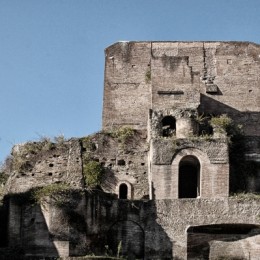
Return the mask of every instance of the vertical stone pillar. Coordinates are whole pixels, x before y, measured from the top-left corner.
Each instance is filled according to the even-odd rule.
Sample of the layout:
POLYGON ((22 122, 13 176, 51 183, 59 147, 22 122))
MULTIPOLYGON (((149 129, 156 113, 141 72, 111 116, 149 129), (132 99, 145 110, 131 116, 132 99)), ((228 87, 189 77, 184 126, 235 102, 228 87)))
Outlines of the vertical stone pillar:
POLYGON ((194 135, 197 135, 198 133, 198 127, 196 122, 193 118, 189 118, 181 117, 176 120, 176 138, 188 138, 194 135))

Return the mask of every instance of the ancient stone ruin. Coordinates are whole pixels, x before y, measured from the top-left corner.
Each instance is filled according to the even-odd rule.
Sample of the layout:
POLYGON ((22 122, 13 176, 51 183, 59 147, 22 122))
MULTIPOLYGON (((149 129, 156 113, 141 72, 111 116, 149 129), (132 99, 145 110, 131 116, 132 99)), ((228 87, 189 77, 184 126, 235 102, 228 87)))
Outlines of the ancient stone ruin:
POLYGON ((65 140, 59 136, 55 141, 47 139, 13 146, 12 154, 5 162, 3 176, 8 176, 7 180, 2 182, 3 203, 0 209, 0 227, 2 259, 61 257, 101 256, 134 259, 260 259, 260 68, 260 46, 254 43, 242 42, 117 42, 105 50, 105 75, 102 131, 86 137, 65 140), (2 258, 8 254, 13 258, 2 258))

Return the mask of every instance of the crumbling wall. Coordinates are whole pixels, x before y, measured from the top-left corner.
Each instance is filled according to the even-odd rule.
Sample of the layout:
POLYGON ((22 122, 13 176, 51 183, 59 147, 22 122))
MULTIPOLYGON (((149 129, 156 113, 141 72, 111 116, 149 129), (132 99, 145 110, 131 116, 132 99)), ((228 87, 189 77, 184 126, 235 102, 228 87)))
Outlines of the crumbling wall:
POLYGON ((208 114, 229 114, 236 122, 244 125, 246 135, 259 135, 259 113, 260 109, 259 78, 260 69, 259 62, 259 45, 245 42, 120 42, 106 48, 106 64, 103 121, 103 128, 113 125, 113 121, 117 125, 131 124, 135 127, 145 129, 146 127, 148 109, 168 109, 179 107, 192 106, 200 104, 201 113, 208 114))
MULTIPOLYGON (((20 231, 24 236, 23 244, 28 255, 33 254, 44 256, 52 256, 59 251, 69 255, 96 254, 105 253, 108 248, 115 256, 120 241, 123 254, 147 259, 160 258, 173 258, 186 259, 187 255, 188 238, 187 229, 191 226, 218 224, 252 224, 259 225, 259 201, 255 200, 223 199, 195 199, 139 201, 114 200, 102 194, 89 194, 77 199, 78 204, 68 211, 64 207, 60 208, 53 204, 47 205, 45 210, 39 207, 34 208, 25 207, 22 211, 24 218, 20 220, 20 231), (134 236, 135 241, 131 243, 128 239, 134 236), (38 226, 42 226, 40 232, 36 232, 38 226), (52 245, 54 250, 50 251, 48 245, 52 245), (48 211, 48 219, 46 214, 42 211, 48 211), (60 240, 60 247, 56 246, 60 240), (45 216, 45 224, 42 216, 45 216)), ((253 233, 239 237, 230 235, 234 241, 240 242, 247 237, 248 244, 247 249, 249 253, 252 248, 252 253, 255 252, 253 233)), ((219 239, 213 235, 209 234, 207 240, 211 246, 215 256, 222 256, 213 250, 220 243, 214 242, 219 239)))
POLYGON ((106 132, 102 132, 82 139, 83 155, 82 153, 83 161, 83 165, 90 160, 98 161, 104 168, 105 172, 101 187, 106 192, 119 194, 119 188, 120 184, 125 183, 129 186, 128 192, 129 194, 128 198, 137 200, 138 199, 147 198, 149 193, 148 186, 148 161, 147 157, 148 149, 147 137, 145 131, 136 131, 131 128, 121 129, 114 128, 114 129, 106 132), (127 135, 124 131, 129 131, 127 135))
POLYGON ((86 228, 84 224, 84 209, 81 204, 84 203, 84 197, 82 191, 73 189, 75 190, 68 190, 66 193, 62 192, 44 198, 39 202, 33 201, 24 193, 9 195, 8 203, 9 207, 8 236, 8 246, 11 247, 20 248, 24 256, 40 257, 44 256, 49 257, 53 257, 75 255, 84 255, 86 252, 86 228))
MULTIPOLYGON (((128 183, 128 199, 140 199, 148 197, 148 163, 147 159, 148 147, 145 131, 137 131, 130 128, 124 129, 116 128, 110 131, 95 134, 79 139, 73 139, 60 144, 51 143, 31 142, 22 145, 18 145, 13 148, 11 162, 9 166, 10 176, 5 188, 5 193, 18 193, 25 192, 36 187, 46 186, 51 184, 60 183, 65 183, 74 188, 82 188, 87 183, 84 183, 84 168, 87 163, 93 161, 97 161, 104 170, 100 188, 106 192, 119 194, 119 188, 121 183, 128 183)), ((89 189, 94 187, 86 187, 89 189)))
POLYGON ((105 50, 106 57, 105 68, 105 82, 103 108, 103 129, 110 129, 116 126, 121 126, 123 125, 130 126, 136 129, 145 129, 146 127, 148 115, 148 111, 150 107, 150 84, 151 80, 150 67, 150 47, 151 43, 147 42, 136 44, 132 42, 120 42, 113 45, 105 50))
POLYGON ((81 147, 79 141, 74 139, 60 143, 53 143, 48 140, 41 142, 29 142, 24 144, 13 146, 11 161, 9 167, 5 170, 10 172, 10 176, 5 188, 5 193, 14 193, 25 192, 34 187, 44 186, 55 183, 63 182, 75 187, 83 187, 81 151, 81 147))

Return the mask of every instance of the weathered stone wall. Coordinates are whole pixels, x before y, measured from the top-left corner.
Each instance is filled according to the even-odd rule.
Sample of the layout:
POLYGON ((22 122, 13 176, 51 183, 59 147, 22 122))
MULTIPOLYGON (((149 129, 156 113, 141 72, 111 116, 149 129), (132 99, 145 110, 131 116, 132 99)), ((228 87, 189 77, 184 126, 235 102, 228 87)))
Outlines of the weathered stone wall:
MULTIPOLYGON (((188 241, 187 228, 194 226, 220 224, 250 224, 259 225, 259 200, 223 199, 195 199, 140 201, 112 200, 108 197, 101 194, 89 194, 85 197, 78 197, 78 202, 74 205, 75 201, 71 202, 74 206, 69 209, 65 207, 60 208, 52 204, 47 204, 43 207, 11 205, 18 208, 24 217, 16 222, 16 231, 9 225, 10 237, 23 238, 20 242, 25 249, 27 255, 56 256, 58 251, 63 255, 78 255, 105 252, 108 244, 110 251, 116 254, 118 245, 121 240, 123 254, 146 259, 174 259, 187 259, 188 241)), ((234 241, 234 243, 242 243, 247 238, 247 250, 254 255, 259 245, 258 233, 253 233, 245 236, 230 235, 229 240, 227 235, 223 234, 222 241, 234 241)), ((216 248, 219 244, 220 235, 204 234, 203 243, 207 241, 210 245, 210 258, 219 257, 223 251, 219 252, 216 248)))
POLYGON ((202 76, 204 63, 203 62, 203 49, 202 47, 203 43, 197 42, 186 43, 176 42, 152 42, 151 47, 151 53, 152 57, 151 66, 152 90, 152 109, 159 109, 177 107, 185 107, 200 103, 200 76, 202 76))
POLYGON ((132 126, 137 129, 139 128, 144 129, 146 128, 151 95, 150 77, 151 43, 147 42, 139 43, 119 42, 106 49, 105 76, 104 101, 103 104, 103 129, 108 129, 120 125, 125 125, 132 126))
POLYGON ((119 188, 120 184, 125 183, 129 186, 129 199, 141 199, 147 197, 149 193, 148 180, 148 160, 147 156, 148 150, 147 136, 145 131, 134 131, 132 135, 123 139, 119 136, 115 137, 115 132, 118 129, 114 129, 113 131, 96 134, 82 139, 83 153, 83 161, 94 160, 99 162, 105 168, 105 175, 101 185, 103 190, 106 192, 119 194, 119 188))
POLYGON ((20 145, 14 146, 12 154, 13 158, 12 157, 11 175, 5 187, 7 193, 15 193, 24 192, 35 187, 44 186, 54 183, 61 182, 69 183, 73 187, 83 187, 81 151, 81 147, 78 140, 74 139, 60 144, 55 144, 50 142, 42 143, 41 142, 27 143, 20 145))
POLYGON ((5 188, 5 193, 18 193, 25 192, 33 188, 56 183, 66 183, 75 188, 84 187, 83 172, 84 164, 90 161, 98 161, 105 171, 102 181, 101 188, 106 192, 113 193, 118 195, 120 184, 125 183, 129 186, 128 193, 130 199, 138 199, 147 198, 149 193, 148 188, 148 163, 147 159, 148 145, 145 131, 133 131, 130 136, 115 136, 115 132, 107 132, 99 133, 80 139, 75 139, 59 144, 50 144, 46 147, 39 142, 31 143, 13 147, 13 164, 10 177, 5 188), (41 150, 36 149, 41 145, 41 150))
POLYGON ((85 198, 80 195, 79 191, 71 191, 69 198, 63 195, 63 197, 59 196, 53 199, 47 198, 39 205, 31 202, 25 199, 22 201, 16 196, 10 196, 9 203, 8 240, 9 242, 7 246, 21 248, 25 255, 34 257, 41 256, 48 256, 52 257, 56 256, 83 255, 86 251, 86 243, 84 219, 83 215, 84 211, 81 206, 85 198), (75 192, 77 195, 75 198, 75 192))
POLYGON ((200 104, 201 113, 208 114, 220 114, 227 113, 238 123, 243 124, 246 135, 259 135, 260 107, 259 78, 260 71, 259 58, 260 49, 258 44, 244 42, 119 42, 106 49, 106 62, 103 120, 103 128, 106 129, 115 123, 120 125, 129 124, 139 128, 146 128, 148 109, 169 109, 173 107, 186 107, 200 104))
MULTIPOLYGON (((79 139, 73 139, 54 144, 49 141, 14 146, 11 163, 8 171, 10 177, 4 189, 9 196, 9 206, 0 212, 4 214, 8 211, 8 245, 22 248, 27 256, 72 256, 90 254, 116 254, 120 243, 122 243, 122 253, 130 258, 159 259, 194 259, 207 258, 214 259, 222 256, 219 251, 226 257, 248 257, 238 248, 242 247, 254 257, 258 254, 259 244, 260 207, 259 200, 229 199, 229 181, 238 180, 247 182, 248 191, 260 191, 260 165, 255 163, 253 171, 241 172, 247 169, 245 164, 239 173, 234 171, 229 180, 229 154, 235 164, 235 154, 246 153, 238 158, 255 162, 259 161, 260 86, 259 45, 251 43, 229 42, 119 42, 106 49, 105 81, 103 119, 103 132, 79 139), (211 114, 216 115, 226 113, 238 124, 243 124, 246 136, 243 145, 237 146, 241 150, 228 152, 228 140, 225 134, 198 136, 197 124, 194 120, 198 112, 205 115, 211 114), (17 199, 33 188, 55 183, 68 183, 75 190, 67 197, 47 200, 41 206, 17 199), (255 224, 258 231, 241 234, 216 234, 211 233, 195 234, 187 232, 192 227, 217 224, 255 224), (179 199, 180 169, 185 163, 200 174, 196 186, 199 191, 197 199, 179 199), (98 161, 105 171, 100 188, 111 195, 98 192, 84 194, 89 187, 84 182, 84 176, 87 163, 98 161), (164 136, 162 120, 165 116, 173 116, 175 125, 170 136, 164 136), (116 200, 120 192, 121 185, 127 189, 127 199, 116 200), (119 131, 121 126, 127 126, 124 131, 119 131), (196 248, 204 249, 202 253, 196 251, 196 248)), ((6 221, 7 217, 0 217, 6 221)))

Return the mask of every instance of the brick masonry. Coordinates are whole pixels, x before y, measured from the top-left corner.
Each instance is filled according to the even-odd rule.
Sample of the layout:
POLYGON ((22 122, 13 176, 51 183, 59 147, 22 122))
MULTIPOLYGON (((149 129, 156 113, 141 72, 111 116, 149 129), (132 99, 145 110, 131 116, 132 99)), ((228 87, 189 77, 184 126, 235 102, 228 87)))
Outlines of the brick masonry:
POLYGON ((249 199, 229 198, 231 185, 236 180, 247 183, 245 191, 260 192, 259 142, 260 138, 259 126, 260 118, 260 77, 260 48, 258 44, 243 42, 118 42, 106 49, 103 120, 103 128, 101 132, 86 137, 53 143, 49 141, 33 142, 15 146, 12 152, 12 164, 8 169, 9 178, 4 188, 9 200, 5 208, 1 209, 1 214, 7 213, 8 223, 0 223, 0 231, 8 225, 7 239, 9 247, 21 247, 27 256, 37 257, 80 256, 88 254, 116 254, 119 243, 122 242, 122 253, 130 259, 216 259, 220 257, 234 257, 247 258, 249 251, 251 259, 258 259, 260 234, 259 225, 259 199, 249 199), (243 148, 235 152, 239 160, 234 160, 229 139, 225 131, 220 131, 216 128, 206 135, 202 133, 198 121, 199 116, 219 115, 226 114, 233 119, 236 125, 241 124, 244 130, 243 148), (69 198, 64 197, 64 206, 57 206, 54 200, 47 198, 43 205, 32 205, 29 201, 17 202, 17 196, 26 194, 30 189, 55 183, 68 183, 74 192, 69 198), (103 167, 105 174, 99 187, 102 191, 88 192, 84 182, 84 167, 88 161, 96 161, 103 167), (247 163, 239 173, 233 170, 240 159, 253 163, 254 168, 248 169, 247 163), (129 136, 121 136, 116 132, 124 127, 132 132, 129 136), (120 199, 120 187, 124 187, 126 198, 120 199), (242 174, 242 170, 252 170, 246 176, 242 174))

